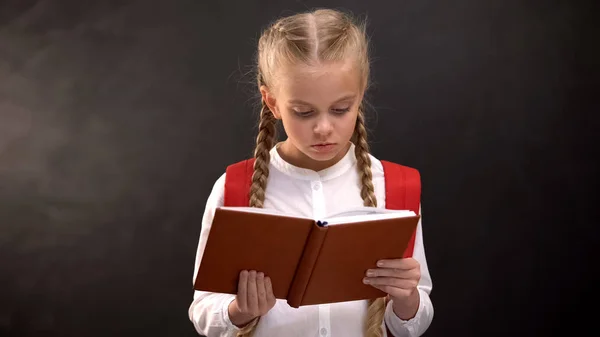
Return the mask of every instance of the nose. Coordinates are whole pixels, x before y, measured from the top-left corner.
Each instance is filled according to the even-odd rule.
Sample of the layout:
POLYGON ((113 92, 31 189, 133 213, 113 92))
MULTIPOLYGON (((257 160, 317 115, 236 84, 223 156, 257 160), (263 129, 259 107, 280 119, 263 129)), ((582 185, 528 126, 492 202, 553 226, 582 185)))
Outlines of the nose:
POLYGON ((330 134, 332 132, 333 128, 333 124, 332 122, 327 115, 328 114, 324 114, 324 116, 321 116, 317 121, 314 127, 314 132, 319 135, 322 136, 326 136, 330 134))

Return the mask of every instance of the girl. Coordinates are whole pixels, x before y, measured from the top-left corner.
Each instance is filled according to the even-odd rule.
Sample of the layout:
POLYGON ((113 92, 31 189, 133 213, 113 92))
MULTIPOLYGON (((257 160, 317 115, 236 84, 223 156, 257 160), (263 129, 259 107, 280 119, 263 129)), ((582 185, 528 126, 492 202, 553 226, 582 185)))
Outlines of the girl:
MULTIPOLYGON (((319 10, 281 18, 264 31, 258 42, 258 85, 262 98, 262 107, 256 146, 254 172, 249 206, 272 208, 300 216, 318 218, 356 206, 385 207, 385 184, 381 162, 369 153, 362 105, 369 78, 368 44, 364 24, 355 23, 347 14, 332 10, 319 10), (275 129, 277 120, 282 121, 288 139, 276 144, 275 129)), ((199 334, 209 336, 310 336, 377 337, 391 334, 395 336, 418 336, 424 333, 432 321, 433 307, 429 296, 432 285, 425 258, 421 225, 419 221, 412 258, 389 260, 367 272, 363 281, 387 293, 388 297, 369 301, 355 301, 290 308, 285 301, 274 298, 269 277, 258 271, 241 271, 237 295, 196 291, 188 314, 199 334)), ((223 205, 225 173, 215 183, 206 205, 195 264, 196 275, 209 232, 215 208, 223 205)))

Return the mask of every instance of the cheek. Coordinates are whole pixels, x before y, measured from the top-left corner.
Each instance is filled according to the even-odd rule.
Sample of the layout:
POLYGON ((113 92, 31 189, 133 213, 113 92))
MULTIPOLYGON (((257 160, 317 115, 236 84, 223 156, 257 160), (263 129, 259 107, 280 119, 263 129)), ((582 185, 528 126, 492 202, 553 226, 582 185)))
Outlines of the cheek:
POLYGON ((345 115, 342 122, 343 126, 342 125, 343 133, 346 135, 352 135, 354 132, 355 127, 357 119, 357 113, 356 113, 345 115))
POLYGON ((295 116, 285 116, 282 120, 287 136, 291 138, 300 139, 305 138, 310 135, 311 127, 309 121, 304 121, 294 117, 295 116))

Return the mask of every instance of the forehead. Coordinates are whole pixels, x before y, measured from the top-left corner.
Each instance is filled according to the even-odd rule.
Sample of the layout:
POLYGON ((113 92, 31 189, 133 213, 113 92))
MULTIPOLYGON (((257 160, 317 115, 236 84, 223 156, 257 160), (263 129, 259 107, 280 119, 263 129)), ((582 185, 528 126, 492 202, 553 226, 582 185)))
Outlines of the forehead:
POLYGON ((280 98, 284 100, 288 100, 299 99, 311 102, 320 103, 325 103, 334 101, 340 97, 350 94, 360 94, 360 73, 352 63, 331 63, 310 66, 304 65, 289 66, 282 69, 277 79, 277 92, 280 98))

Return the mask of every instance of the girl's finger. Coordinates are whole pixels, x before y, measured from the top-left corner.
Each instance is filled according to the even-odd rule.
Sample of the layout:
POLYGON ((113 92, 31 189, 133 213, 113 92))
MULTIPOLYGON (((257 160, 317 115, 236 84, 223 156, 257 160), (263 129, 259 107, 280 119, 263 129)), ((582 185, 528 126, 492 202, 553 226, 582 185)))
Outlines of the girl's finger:
POLYGON ((388 294, 393 297, 401 298, 403 297, 407 297, 411 294, 412 290, 403 289, 390 286, 385 286, 373 285, 373 287, 378 289, 388 294))
POLYGON ((366 284, 382 286, 389 286, 397 288, 406 289, 411 289, 415 288, 419 283, 415 280, 403 279, 388 277, 378 277, 372 278, 368 277, 363 279, 363 282, 366 284))
POLYGON ((240 272, 238 283, 237 304, 240 310, 242 311, 246 311, 247 309, 247 289, 248 275, 248 271, 244 270, 240 272))
POLYGON ((265 277, 265 284, 267 303, 269 308, 273 307, 276 303, 276 299, 273 292, 271 280, 269 276, 265 277))
POLYGON ((367 270, 366 275, 368 277, 391 277, 405 279, 416 279, 416 280, 420 279, 420 269, 413 269, 405 270, 401 269, 379 268, 371 269, 367 270))
POLYGON ((412 258, 403 258, 401 259, 395 259, 381 260, 377 261, 377 267, 383 268, 387 268, 400 269, 407 270, 420 267, 420 265, 416 259, 412 258))
POLYGON ((260 273, 257 273, 256 283, 257 293, 257 303, 258 307, 261 312, 261 313, 267 308, 266 292, 264 280, 264 275, 262 272, 258 272, 260 273))
POLYGON ((247 291, 247 307, 249 312, 253 314, 258 311, 258 298, 257 294, 256 275, 256 271, 250 271, 248 276, 247 291))

